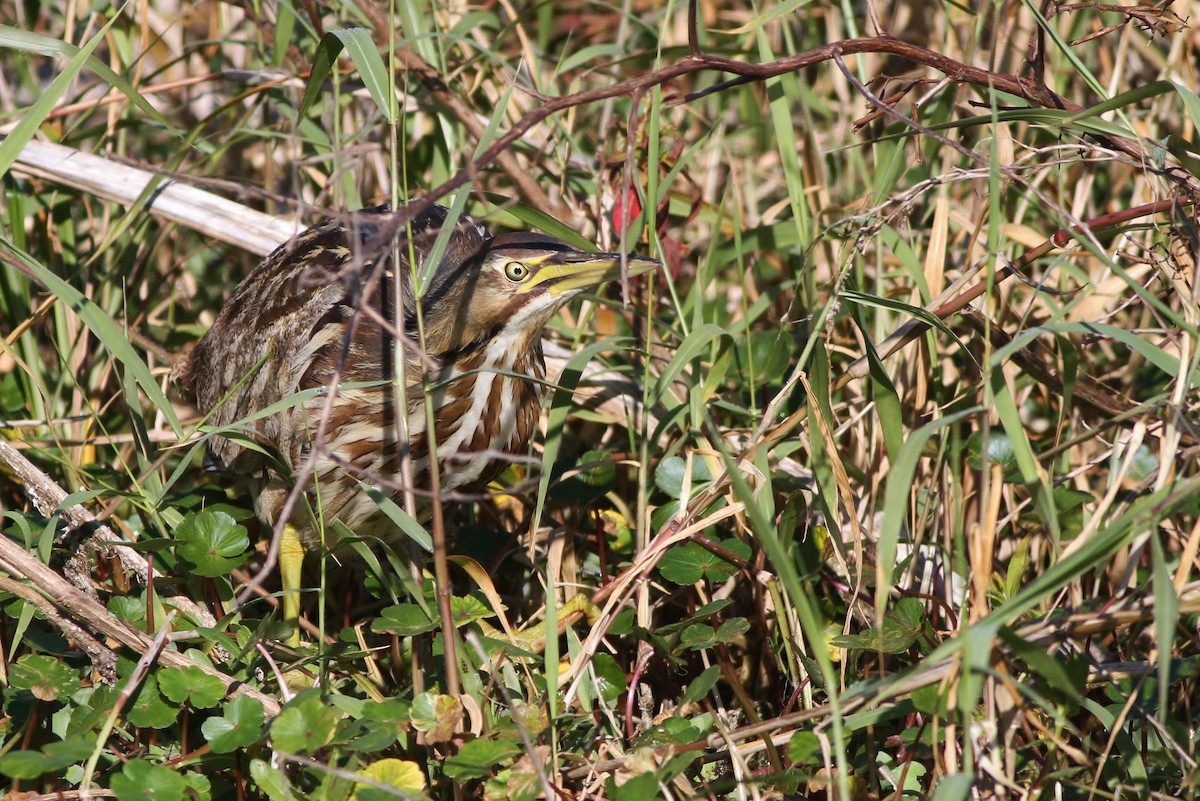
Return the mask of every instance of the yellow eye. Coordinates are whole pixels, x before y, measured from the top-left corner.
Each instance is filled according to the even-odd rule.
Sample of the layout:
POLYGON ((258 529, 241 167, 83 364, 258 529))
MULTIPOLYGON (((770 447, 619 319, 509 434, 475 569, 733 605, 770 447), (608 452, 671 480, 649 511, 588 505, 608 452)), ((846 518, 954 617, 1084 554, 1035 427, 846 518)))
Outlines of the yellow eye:
POLYGON ((510 282, 517 283, 521 283, 527 280, 531 274, 530 270, 522 263, 514 261, 510 261, 504 265, 504 275, 510 282))

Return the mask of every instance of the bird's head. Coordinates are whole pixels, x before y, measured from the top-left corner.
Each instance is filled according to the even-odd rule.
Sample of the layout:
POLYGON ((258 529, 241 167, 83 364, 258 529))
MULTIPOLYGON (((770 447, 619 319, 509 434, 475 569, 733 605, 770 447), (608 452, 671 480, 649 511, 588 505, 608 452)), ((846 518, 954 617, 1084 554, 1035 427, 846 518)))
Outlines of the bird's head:
POLYGON ((580 250, 559 239, 541 233, 510 233, 494 237, 478 236, 481 232, 474 226, 454 231, 447 252, 463 253, 463 244, 478 237, 476 252, 465 258, 442 258, 422 305, 426 345, 430 353, 444 354, 487 343, 507 340, 515 350, 529 348, 540 336, 543 327, 560 307, 585 290, 621 276, 623 262, 630 277, 647 273, 659 265, 656 260, 633 254, 596 253, 580 250))

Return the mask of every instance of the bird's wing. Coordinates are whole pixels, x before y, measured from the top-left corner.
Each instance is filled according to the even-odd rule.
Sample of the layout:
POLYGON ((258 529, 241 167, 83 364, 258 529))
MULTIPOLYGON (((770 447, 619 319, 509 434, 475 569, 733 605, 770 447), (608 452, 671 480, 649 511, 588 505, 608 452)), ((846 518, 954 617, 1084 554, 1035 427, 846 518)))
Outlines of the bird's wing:
MULTIPOLYGON (((278 449, 288 460, 287 443, 305 438, 305 432, 286 429, 297 424, 297 407, 319 408, 320 389, 352 382, 377 385, 391 379, 393 279, 389 261, 371 252, 384 214, 359 213, 344 221, 335 221, 307 230, 293 242, 276 250, 237 288, 214 324, 189 355, 181 380, 193 393, 198 409, 211 413, 209 424, 220 428, 244 421, 253 437, 278 449)), ((210 442, 209 466, 241 472, 258 472, 266 460, 238 441, 216 436, 210 442)), ((401 292, 412 294, 402 279, 401 292)))
MULTIPOLYGON (((236 289, 212 327, 191 352, 180 378, 214 427, 226 427, 244 421, 248 434, 295 466, 317 423, 312 412, 357 414, 358 420, 328 419, 327 430, 336 431, 339 425, 390 425, 392 391, 377 392, 381 385, 390 385, 396 365, 395 341, 411 342, 416 328, 409 254, 424 260, 449 222, 448 210, 433 205, 402 226, 399 217, 385 206, 361 211, 306 230, 294 241, 277 249, 236 289), (323 398, 336 383, 338 404, 328 405, 323 398), (368 389, 376 388, 376 397, 365 398, 368 389)), ((451 237, 438 262, 431 292, 443 291, 442 284, 453 280, 490 238, 484 229, 464 214, 455 221, 451 237)), ((207 465, 240 473, 258 473, 266 463, 266 458, 229 437, 212 437, 207 465)), ((420 405, 423 370, 439 370, 439 361, 413 346, 405 350, 405 370, 410 409, 420 405)))

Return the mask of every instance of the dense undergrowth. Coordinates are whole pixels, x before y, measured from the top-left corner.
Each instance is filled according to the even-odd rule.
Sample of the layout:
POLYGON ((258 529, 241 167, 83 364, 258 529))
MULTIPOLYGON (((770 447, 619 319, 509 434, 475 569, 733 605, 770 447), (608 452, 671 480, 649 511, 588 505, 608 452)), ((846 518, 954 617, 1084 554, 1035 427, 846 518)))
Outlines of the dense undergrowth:
POLYGON ((0 8, 0 441, 4 555, 0 560, 0 773, 15 793, 112 793, 118 798, 735 798, 1194 797, 1198 549, 1196 211, 1200 188, 1195 7, 1036 6, 1024 3, 864 6, 817 4, 417 4, 163 3, 84 7, 23 0, 0 8), (441 198, 497 229, 534 227, 660 258, 660 273, 569 306, 547 329, 556 381, 531 458, 508 469, 489 501, 446 507, 458 641, 447 665, 424 529, 407 520, 412 547, 356 541, 309 563, 308 646, 281 646, 276 577, 262 571, 271 537, 243 489, 206 474, 199 463, 209 429, 171 383, 171 368, 265 251, 247 237, 253 211, 310 224, 328 213, 438 192, 458 174, 470 180, 441 198), (242 204, 246 214, 212 221, 197 206, 165 219, 159 196, 170 183, 191 185, 242 204), (26 149, 44 141, 110 159, 106 169, 33 169, 26 149), (128 165, 152 171, 154 182, 125 203, 106 193, 128 165), (503 642, 501 613, 510 626, 568 623, 562 636, 503 642), (838 41, 882 33, 898 37, 829 49, 808 61, 779 61, 838 41), (580 592, 601 607, 594 620, 568 613, 580 592), (237 597, 262 572, 261 592, 237 597))

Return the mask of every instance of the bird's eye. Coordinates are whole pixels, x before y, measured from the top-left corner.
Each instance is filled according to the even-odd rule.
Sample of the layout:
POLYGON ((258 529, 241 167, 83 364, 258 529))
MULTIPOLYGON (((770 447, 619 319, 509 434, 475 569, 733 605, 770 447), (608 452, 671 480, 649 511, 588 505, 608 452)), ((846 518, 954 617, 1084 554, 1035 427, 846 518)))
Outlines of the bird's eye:
POLYGON ((504 265, 504 274, 507 279, 514 283, 522 283, 530 277, 530 271, 524 264, 514 261, 510 261, 504 265))

